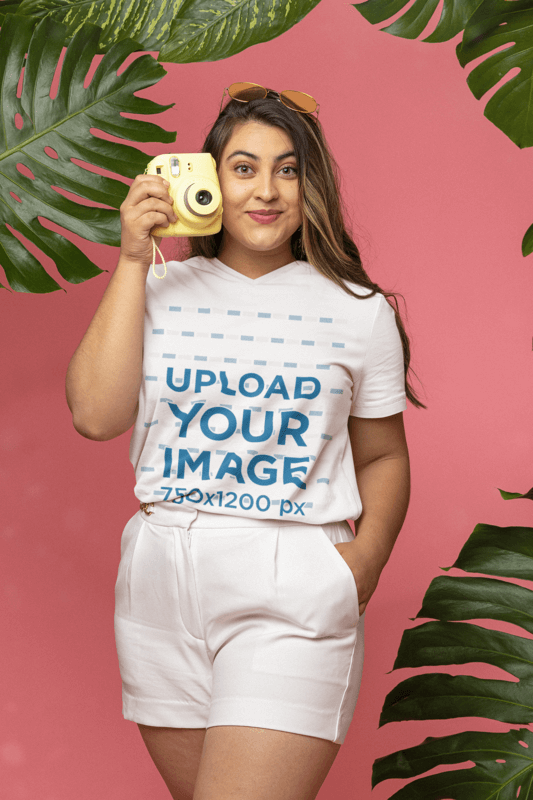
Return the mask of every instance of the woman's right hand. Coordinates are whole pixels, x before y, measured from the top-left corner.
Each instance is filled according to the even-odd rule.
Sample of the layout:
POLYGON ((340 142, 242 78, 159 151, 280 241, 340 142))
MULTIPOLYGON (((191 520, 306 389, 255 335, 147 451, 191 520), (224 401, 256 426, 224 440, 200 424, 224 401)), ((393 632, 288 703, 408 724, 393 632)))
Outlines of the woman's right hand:
MULTIPOLYGON (((153 246, 150 231, 155 225, 166 227, 177 220, 173 207, 173 200, 168 191, 168 182, 158 175, 141 174, 136 177, 120 207, 121 229, 121 246, 120 257, 130 262, 135 262, 148 269, 152 261, 153 246)), ((157 245, 161 243, 161 237, 154 237, 157 245)))

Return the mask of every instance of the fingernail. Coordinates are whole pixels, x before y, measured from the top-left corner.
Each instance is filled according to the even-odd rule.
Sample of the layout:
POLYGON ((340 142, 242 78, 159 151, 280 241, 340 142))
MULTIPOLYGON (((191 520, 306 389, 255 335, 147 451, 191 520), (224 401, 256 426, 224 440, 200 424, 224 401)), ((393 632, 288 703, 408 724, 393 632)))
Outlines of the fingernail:
POLYGON ((163 181, 166 186, 168 186, 171 184, 166 180, 163 181))

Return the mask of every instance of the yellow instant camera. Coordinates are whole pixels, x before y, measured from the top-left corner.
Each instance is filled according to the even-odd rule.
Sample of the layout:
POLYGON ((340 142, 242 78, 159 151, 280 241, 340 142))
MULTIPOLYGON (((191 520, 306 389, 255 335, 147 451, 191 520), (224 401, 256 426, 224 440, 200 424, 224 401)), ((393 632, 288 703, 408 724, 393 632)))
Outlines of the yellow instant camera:
POLYGON ((216 162, 209 153, 193 153, 191 154, 163 154, 152 159, 146 167, 145 174, 157 174, 169 181, 168 193, 174 198, 174 210, 178 218, 176 223, 170 223, 168 227, 153 226, 151 235, 160 237, 203 236, 218 233, 222 226, 222 197, 216 170, 216 162))

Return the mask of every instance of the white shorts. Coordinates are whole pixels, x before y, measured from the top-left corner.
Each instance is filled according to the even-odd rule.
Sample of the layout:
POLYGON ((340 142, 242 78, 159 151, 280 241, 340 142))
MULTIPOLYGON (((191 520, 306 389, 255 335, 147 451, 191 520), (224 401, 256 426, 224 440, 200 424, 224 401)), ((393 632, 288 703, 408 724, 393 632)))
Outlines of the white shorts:
POLYGON ((285 520, 250 519, 183 508, 163 501, 152 506, 153 515, 140 510, 127 522, 121 538, 121 557, 116 585, 115 634, 122 684, 124 718, 151 726, 202 728, 221 725, 237 725, 271 728, 343 743, 354 713, 362 675, 363 659, 363 617, 359 617, 357 589, 354 576, 334 544, 352 541, 354 536, 347 521, 316 525, 285 520))

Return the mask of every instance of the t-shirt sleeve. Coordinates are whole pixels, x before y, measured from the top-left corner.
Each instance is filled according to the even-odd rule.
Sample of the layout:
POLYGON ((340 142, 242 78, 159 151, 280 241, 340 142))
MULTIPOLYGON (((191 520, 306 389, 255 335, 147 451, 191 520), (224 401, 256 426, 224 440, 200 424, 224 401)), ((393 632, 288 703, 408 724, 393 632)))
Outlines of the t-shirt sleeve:
POLYGON ((351 416, 366 418, 385 417, 406 410, 405 378, 403 348, 396 322, 394 310, 382 294, 380 300, 375 318, 368 348, 360 375, 354 377, 354 393, 350 412, 351 416))

